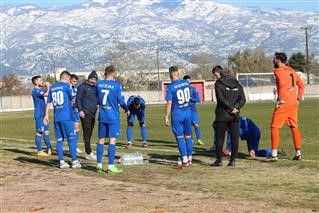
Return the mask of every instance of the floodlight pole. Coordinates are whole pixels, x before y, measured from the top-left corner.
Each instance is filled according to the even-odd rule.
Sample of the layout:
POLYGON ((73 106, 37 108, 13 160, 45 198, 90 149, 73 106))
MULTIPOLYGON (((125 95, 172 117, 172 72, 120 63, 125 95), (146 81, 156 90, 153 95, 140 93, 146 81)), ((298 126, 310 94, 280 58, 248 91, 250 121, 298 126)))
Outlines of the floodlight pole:
POLYGON ((307 26, 305 27, 301 27, 301 29, 305 30, 306 44, 306 66, 307 80, 307 84, 310 84, 309 67, 309 53, 308 48, 309 50, 308 45, 308 30, 312 29, 312 27, 307 26))

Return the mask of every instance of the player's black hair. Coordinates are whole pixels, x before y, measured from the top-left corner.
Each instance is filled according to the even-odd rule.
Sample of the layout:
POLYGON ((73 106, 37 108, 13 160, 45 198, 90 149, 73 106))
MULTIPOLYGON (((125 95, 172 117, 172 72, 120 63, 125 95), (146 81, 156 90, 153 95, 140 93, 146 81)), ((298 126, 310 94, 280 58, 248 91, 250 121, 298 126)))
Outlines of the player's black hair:
POLYGON ((65 75, 70 76, 71 76, 70 72, 65 70, 66 71, 63 71, 60 75, 60 79, 62 79, 65 75))
POLYGON ((185 75, 183 78, 183 80, 188 80, 189 79, 190 81, 191 77, 189 75, 185 75))
POLYGON ((172 72, 176 72, 180 69, 176 66, 171 66, 169 69, 170 74, 172 72))
POLYGON ((34 85, 35 85, 35 81, 40 78, 42 77, 38 75, 37 76, 33 76, 31 80, 33 84, 34 85))
POLYGON ((216 67, 213 67, 212 71, 213 75, 215 72, 220 72, 221 74, 223 70, 222 66, 218 65, 214 66, 216 67))
POLYGON ((276 52, 275 55, 275 59, 279 60, 283 63, 286 63, 287 61, 287 55, 285 53, 281 52, 276 52))
POLYGON ((114 66, 112 65, 108 66, 105 68, 105 74, 106 76, 116 71, 114 66))
POLYGON ((76 74, 72 74, 70 75, 71 79, 73 79, 78 80, 79 78, 76 74))
POLYGON ((78 76, 75 74, 71 74, 71 79, 79 80, 79 76, 78 76))
POLYGON ((132 103, 133 108, 138 109, 140 105, 140 99, 137 97, 135 97, 132 103))

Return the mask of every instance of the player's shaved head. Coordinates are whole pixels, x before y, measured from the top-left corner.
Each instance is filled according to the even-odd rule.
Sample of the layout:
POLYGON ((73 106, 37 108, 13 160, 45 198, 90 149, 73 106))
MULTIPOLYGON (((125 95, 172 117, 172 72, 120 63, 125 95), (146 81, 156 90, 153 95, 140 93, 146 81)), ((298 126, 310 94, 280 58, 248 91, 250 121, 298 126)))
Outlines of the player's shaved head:
POLYGON ((69 80, 71 75, 70 72, 65 70, 66 71, 63 71, 60 75, 60 80, 69 80))

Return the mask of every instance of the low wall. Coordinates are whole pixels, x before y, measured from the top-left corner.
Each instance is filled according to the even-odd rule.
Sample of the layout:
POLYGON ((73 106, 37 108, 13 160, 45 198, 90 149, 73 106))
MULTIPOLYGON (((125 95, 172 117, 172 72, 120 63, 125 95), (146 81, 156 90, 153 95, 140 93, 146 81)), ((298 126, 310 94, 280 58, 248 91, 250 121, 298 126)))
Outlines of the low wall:
MULTIPOLYGON (((26 96, 0 96, 0 112, 10 111, 33 110, 33 102, 31 94, 26 96)), ((272 100, 274 100, 273 86, 262 86, 258 87, 245 87, 244 90, 246 97, 247 101, 272 100)), ((127 100, 129 96, 134 95, 138 95, 142 96, 145 100, 147 104, 161 104, 165 103, 164 96, 162 91, 131 91, 127 92, 122 92, 126 100, 127 100)), ((204 97, 205 101, 216 101, 213 88, 213 82, 204 82, 204 97)), ((319 97, 319 84, 313 84, 309 85, 306 85, 305 90, 304 97, 306 98, 315 97, 319 97)))

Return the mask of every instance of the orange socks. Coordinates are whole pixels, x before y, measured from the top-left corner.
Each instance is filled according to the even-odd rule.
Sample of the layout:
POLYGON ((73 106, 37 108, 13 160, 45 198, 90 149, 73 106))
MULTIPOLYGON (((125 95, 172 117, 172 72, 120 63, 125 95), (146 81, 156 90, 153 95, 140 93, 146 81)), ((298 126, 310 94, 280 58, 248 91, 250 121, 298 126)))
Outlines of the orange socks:
POLYGON ((296 150, 300 150, 301 148, 301 137, 300 133, 299 128, 291 127, 291 131, 293 136, 294 145, 296 150))
POLYGON ((271 134, 272 148, 273 150, 277 150, 279 146, 279 138, 280 140, 279 128, 276 128, 272 127, 271 130, 271 134))

